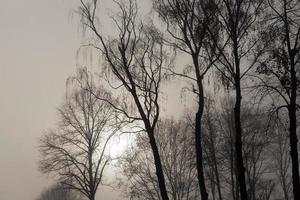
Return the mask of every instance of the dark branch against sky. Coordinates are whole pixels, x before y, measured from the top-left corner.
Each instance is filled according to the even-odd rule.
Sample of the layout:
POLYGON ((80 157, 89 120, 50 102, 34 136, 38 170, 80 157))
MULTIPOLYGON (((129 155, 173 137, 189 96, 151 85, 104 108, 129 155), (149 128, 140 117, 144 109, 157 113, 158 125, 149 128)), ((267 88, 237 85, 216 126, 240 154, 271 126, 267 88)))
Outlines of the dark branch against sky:
MULTIPOLYGON (((39 138, 43 135, 44 131, 56 123, 57 115, 56 109, 61 103, 64 97, 66 83, 66 79, 76 72, 76 68, 85 62, 84 57, 77 57, 76 53, 83 41, 83 37, 75 11, 79 2, 71 0, 20 0, 16 1, 0 1, 0 101, 0 169, 0 200, 7 200, 34 199, 41 193, 44 188, 49 187, 52 183, 51 177, 46 177, 39 172, 37 166, 39 155, 37 148, 39 138)), ((117 195, 110 189, 101 189, 98 194, 101 199, 114 199, 117 195)), ((180 102, 173 102, 172 99, 178 99, 178 94, 175 93, 163 98, 168 102, 168 108, 180 107, 180 102)), ((111 1, 104 0, 101 4, 107 8, 105 14, 111 14, 111 1)), ((140 3, 146 11, 151 3, 144 0, 140 3)), ((177 86, 171 84, 166 90, 179 90, 177 86)))

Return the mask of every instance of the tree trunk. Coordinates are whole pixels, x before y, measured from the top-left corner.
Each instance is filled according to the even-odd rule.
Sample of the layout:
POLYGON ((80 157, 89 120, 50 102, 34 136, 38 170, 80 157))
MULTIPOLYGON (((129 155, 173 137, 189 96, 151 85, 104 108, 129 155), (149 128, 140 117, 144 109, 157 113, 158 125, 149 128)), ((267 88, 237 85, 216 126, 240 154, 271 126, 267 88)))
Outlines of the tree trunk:
POLYGON ((95 194, 91 194, 90 198, 88 199, 91 200, 95 200, 95 194))
MULTIPOLYGON (((93 154, 92 146, 91 142, 92 144, 91 138, 89 138, 89 142, 88 157, 88 167, 89 179, 89 183, 90 195, 89 200, 95 200, 95 194, 94 192, 95 188, 94 182, 93 169, 93 164, 92 160, 93 154)), ((96 177, 96 174, 95 175, 96 177)))
POLYGON ((290 142, 290 152, 292 163, 292 172, 293 190, 294 200, 300 200, 300 188, 299 173, 299 169, 298 152, 297 145, 298 141, 297 136, 297 120, 296 113, 297 105, 296 107, 297 91, 297 87, 298 81, 296 76, 295 65, 296 65, 295 61, 295 57, 296 49, 292 49, 290 34, 289 22, 287 9, 288 5, 288 1, 284 0, 284 23, 285 27, 286 41, 289 57, 290 65, 291 87, 291 92, 290 103, 288 107, 290 127, 289 126, 290 138, 289 136, 290 142))
POLYGON ((193 55, 193 64, 194 64, 197 81, 198 93, 198 110, 195 117, 195 139, 196 155, 197 173, 198 179, 198 183, 200 188, 201 198, 203 200, 208 200, 208 194, 206 189, 204 176, 203 165, 203 159, 202 138, 202 119, 204 108, 204 93, 201 74, 200 72, 200 68, 197 55, 193 55))
POLYGON ((236 102, 234 110, 235 124, 235 148, 236 156, 237 174, 237 178, 239 185, 240 190, 241 200, 246 200, 248 199, 247 192, 245 177, 245 169, 243 164, 242 145, 242 138, 241 117, 241 100, 242 96, 241 95, 240 81, 239 79, 236 83, 236 102))
POLYGON ((297 144, 298 142, 296 128, 297 130, 296 119, 296 108, 291 108, 294 106, 291 106, 290 110, 289 108, 290 127, 289 129, 290 133, 290 152, 292 163, 292 173, 293 187, 293 191, 294 199, 296 200, 300 200, 300 191, 299 172, 299 168, 298 155, 297 144))
POLYGON ((242 143, 242 137, 241 116, 241 102, 242 98, 241 91, 240 64, 240 60, 238 51, 239 47, 238 42, 238 38, 236 33, 236 29, 234 29, 233 34, 234 32, 233 39, 233 52, 234 56, 235 72, 235 76, 234 78, 235 84, 236 100, 234 109, 235 129, 235 146, 237 174, 237 182, 239 183, 240 193, 241 200, 248 200, 247 190, 245 176, 245 170, 243 162, 242 143))
POLYGON ((199 86, 199 105, 198 110, 196 114, 195 123, 195 135, 196 155, 197 169, 198 177, 198 181, 200 189, 201 197, 202 200, 207 200, 208 198, 208 194, 206 190, 204 175, 203 166, 203 159, 202 140, 202 131, 201 122, 203 113, 204 105, 204 99, 202 82, 199 86))
MULTIPOLYGON (((156 169, 156 174, 159 185, 160 195, 161 193, 162 200, 169 200, 165 182, 164 174, 161 161, 159 152, 154 134, 154 127, 151 127, 151 124, 149 118, 147 118, 145 113, 139 100, 135 87, 133 87, 133 89, 131 92, 132 95, 140 114, 145 126, 145 127, 149 140, 153 155, 155 167, 156 169)), ((133 83, 132 79, 131 82, 133 83)))
POLYGON ((288 111, 289 111, 289 117, 290 125, 289 129, 290 135, 289 140, 290 138, 290 152, 292 163, 292 172, 293 190, 294 200, 300 200, 300 188, 299 173, 299 169, 298 152, 297 145, 298 141, 297 136, 297 131, 296 104, 296 100, 297 82, 296 73, 294 69, 294 63, 291 63, 292 67, 291 68, 291 77, 292 87, 291 96, 291 100, 288 111))
POLYGON ((162 167, 162 165, 160 157, 159 152, 154 135, 154 131, 151 129, 147 129, 148 136, 150 141, 151 148, 153 153, 154 161, 155 161, 156 173, 158 180, 160 191, 162 199, 163 200, 169 200, 169 199, 166 187, 164 175, 162 167))
POLYGON ((196 114, 195 124, 196 122, 195 131, 195 136, 196 154, 197 169, 198 177, 198 181, 200 189, 201 197, 202 200, 207 200, 208 198, 208 193, 207 193, 204 179, 203 164, 202 145, 201 125, 202 112, 199 110, 201 110, 200 108, 196 114))

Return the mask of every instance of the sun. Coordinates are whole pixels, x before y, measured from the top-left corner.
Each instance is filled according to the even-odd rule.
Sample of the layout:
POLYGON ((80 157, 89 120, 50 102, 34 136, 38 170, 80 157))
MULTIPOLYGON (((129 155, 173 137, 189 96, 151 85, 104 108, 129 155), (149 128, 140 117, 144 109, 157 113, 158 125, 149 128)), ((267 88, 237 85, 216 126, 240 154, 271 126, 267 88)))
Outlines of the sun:
POLYGON ((109 154, 112 158, 116 158, 121 156, 126 150, 129 146, 130 147, 133 141, 132 135, 131 137, 130 134, 120 134, 122 135, 117 135, 112 138, 109 144, 108 149, 109 154))

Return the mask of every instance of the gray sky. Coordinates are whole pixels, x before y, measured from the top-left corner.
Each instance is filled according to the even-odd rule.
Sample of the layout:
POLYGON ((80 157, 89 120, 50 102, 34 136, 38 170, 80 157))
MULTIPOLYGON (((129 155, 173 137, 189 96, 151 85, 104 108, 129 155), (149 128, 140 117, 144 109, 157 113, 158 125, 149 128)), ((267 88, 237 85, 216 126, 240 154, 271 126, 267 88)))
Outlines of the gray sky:
POLYGON ((38 139, 44 130, 50 127, 55 123, 56 115, 56 108, 62 101, 65 88, 65 81, 68 76, 74 73, 76 61, 75 56, 76 51, 79 46, 81 37, 78 30, 77 22, 71 18, 72 10, 76 8, 76 1, 64 0, 0 0, 0 122, 0 200, 33 200, 49 183, 46 178, 37 171, 38 152, 37 151, 38 139))
MULTIPOLYGON (((38 140, 45 130, 54 126, 57 116, 56 108, 61 104, 64 95, 66 78, 76 72, 76 52, 82 40, 78 20, 73 12, 78 5, 78 1, 70 0, 0 0, 0 124, 0 200, 34 200, 52 181, 37 171, 37 165, 39 154, 37 150, 38 140)), ((108 190, 103 191, 99 190, 97 198, 114 200, 115 192, 108 190)), ((165 100, 166 102, 177 97, 171 95, 165 100)), ((168 86, 171 90, 178 86, 168 86)), ((168 107, 178 105, 168 103, 168 107)), ((176 113, 177 109, 172 111, 176 113)))

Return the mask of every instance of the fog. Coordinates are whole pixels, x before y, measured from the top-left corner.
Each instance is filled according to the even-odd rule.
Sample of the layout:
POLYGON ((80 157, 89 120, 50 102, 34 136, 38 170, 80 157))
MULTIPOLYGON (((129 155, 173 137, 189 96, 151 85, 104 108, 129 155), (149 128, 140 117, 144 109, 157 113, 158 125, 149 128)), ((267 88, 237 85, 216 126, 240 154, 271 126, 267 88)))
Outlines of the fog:
MULTIPOLYGON (((76 71, 76 52, 80 45, 82 37, 78 24, 74 18, 74 11, 77 6, 76 1, 62 0, 19 0, 15 1, 0 1, 0 98, 0 167, 0 199, 5 200, 35 199, 43 190, 51 184, 52 180, 39 172, 37 165, 39 154, 37 148, 39 139, 45 130, 54 125, 57 117, 56 107, 60 105, 64 96, 66 79, 76 71)), ((109 196, 101 192, 105 200, 109 196)))
MULTIPOLYGON (((0 112, 0 200, 28 200, 37 198, 42 191, 53 183, 53 178, 39 173, 37 164, 39 159, 38 142, 45 130, 54 126, 57 120, 57 108, 61 103, 64 97, 66 80, 69 76, 75 73, 78 60, 76 53, 83 40, 83 35, 75 11, 78 5, 78 1, 64 0, 28 0, 6 1, 2 0, 0 6, 0 112)), ((97 199, 117 199, 119 193, 108 188, 100 188, 97 199)), ((171 85, 166 89, 173 90, 177 87, 171 85)), ((178 105, 168 102, 169 107, 178 105)), ((168 99, 174 98, 171 94, 168 99)), ((111 174, 112 179, 115 176, 111 174)))

